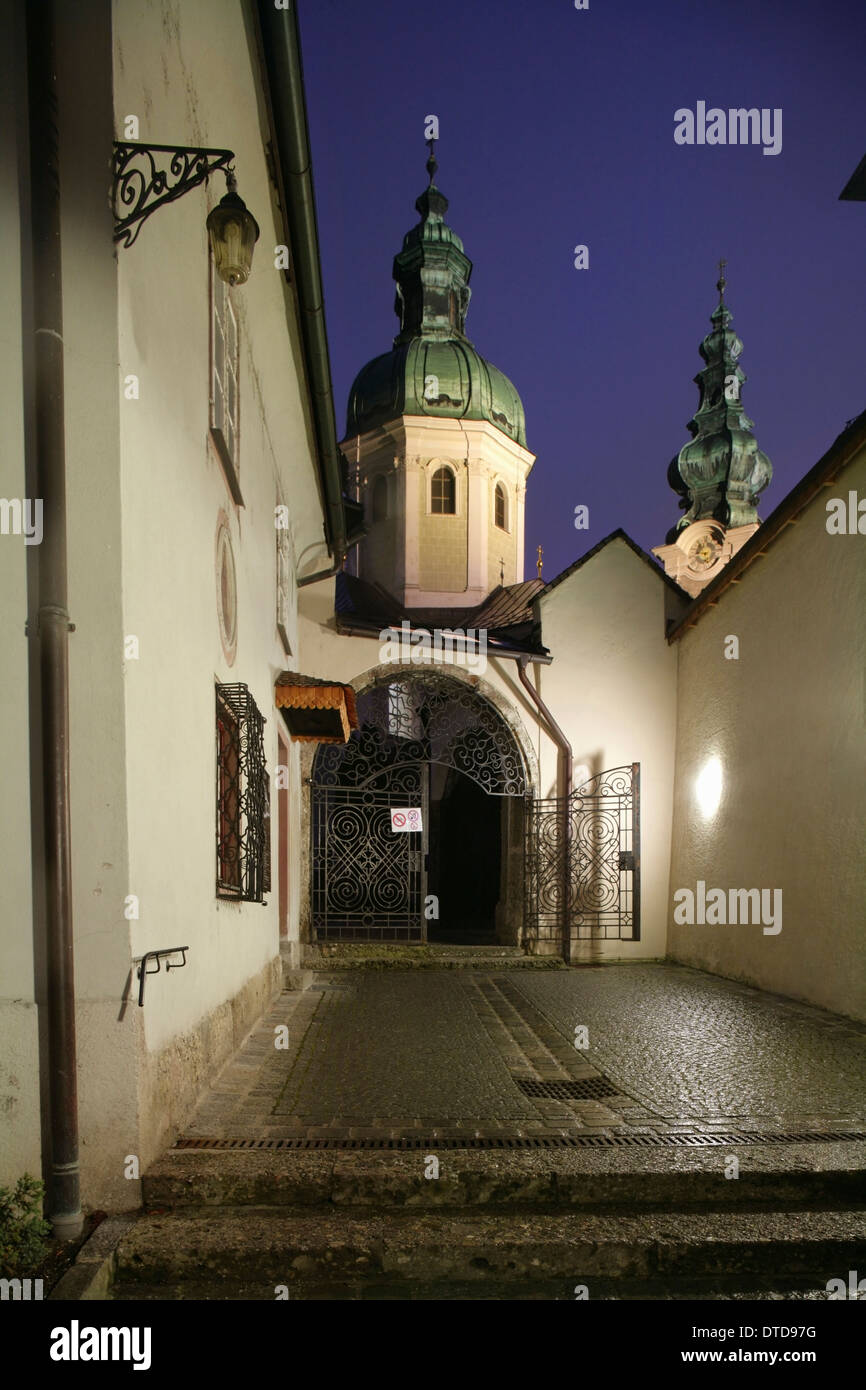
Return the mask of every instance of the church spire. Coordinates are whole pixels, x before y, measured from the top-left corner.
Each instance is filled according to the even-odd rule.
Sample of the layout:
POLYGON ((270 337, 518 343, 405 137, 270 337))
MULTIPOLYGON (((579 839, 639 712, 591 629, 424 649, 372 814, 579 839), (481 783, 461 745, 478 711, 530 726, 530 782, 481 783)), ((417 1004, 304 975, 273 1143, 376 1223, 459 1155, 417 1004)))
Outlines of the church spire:
POLYGON ((667 535, 668 542, 674 542, 681 531, 696 521, 713 519, 727 529, 758 524, 757 504, 759 495, 772 479, 772 465, 752 434, 753 423, 744 412, 740 392, 746 378, 738 362, 744 345, 730 326, 733 317, 724 299, 727 282, 725 275, 726 261, 720 260, 717 286, 719 301, 711 316, 713 327, 699 347, 705 365, 694 378, 700 392, 699 406, 687 426, 694 438, 682 448, 667 470, 671 488, 680 493, 685 514, 667 535))
POLYGON ((426 167, 430 183, 414 204, 421 220, 404 236, 402 249, 394 259, 393 274, 396 284, 395 311, 400 321, 400 331, 394 341, 395 347, 418 337, 430 340, 465 339, 465 321, 470 295, 468 284, 473 265, 464 252, 462 241, 444 221, 449 203, 433 181, 439 165, 435 159, 434 140, 429 140, 426 167))

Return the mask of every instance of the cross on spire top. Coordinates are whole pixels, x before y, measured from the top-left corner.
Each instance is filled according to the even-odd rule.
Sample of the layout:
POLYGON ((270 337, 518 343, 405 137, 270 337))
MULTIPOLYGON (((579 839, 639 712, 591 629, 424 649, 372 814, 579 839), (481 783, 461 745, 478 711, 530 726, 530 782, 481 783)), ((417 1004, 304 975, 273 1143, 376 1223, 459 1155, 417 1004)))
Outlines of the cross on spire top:
POLYGON ((718 263, 720 275, 716 287, 718 289, 720 297, 720 303, 724 301, 724 291, 726 286, 725 269, 727 264, 726 259, 722 258, 718 263))

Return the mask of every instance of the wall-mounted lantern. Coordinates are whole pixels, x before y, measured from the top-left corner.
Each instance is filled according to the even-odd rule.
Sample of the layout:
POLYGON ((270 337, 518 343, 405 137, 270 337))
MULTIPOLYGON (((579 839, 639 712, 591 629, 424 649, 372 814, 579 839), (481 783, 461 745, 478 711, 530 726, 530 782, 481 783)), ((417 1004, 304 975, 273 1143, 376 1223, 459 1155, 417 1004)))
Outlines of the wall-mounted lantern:
POLYGON ((208 216, 206 224, 210 239, 216 271, 222 280, 232 286, 245 283, 249 277, 255 244, 260 235, 258 224, 236 191, 237 183, 233 170, 226 169, 227 193, 208 216))
POLYGON ((134 243, 144 222, 156 208, 175 200, 207 180, 211 174, 221 170, 226 176, 228 192, 210 214, 206 223, 218 275, 229 285, 244 284, 249 277, 254 246, 260 234, 256 221, 236 192, 237 184, 233 168, 234 152, 228 150, 152 145, 136 142, 114 142, 114 176, 115 240, 128 248, 134 243))

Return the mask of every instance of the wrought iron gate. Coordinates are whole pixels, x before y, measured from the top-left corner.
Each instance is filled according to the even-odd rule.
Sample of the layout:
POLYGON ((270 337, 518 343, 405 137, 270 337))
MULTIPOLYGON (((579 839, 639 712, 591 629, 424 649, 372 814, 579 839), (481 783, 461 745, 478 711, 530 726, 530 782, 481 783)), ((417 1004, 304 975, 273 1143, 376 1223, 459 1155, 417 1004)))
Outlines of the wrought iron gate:
POLYGON ((526 800, 525 917, 527 941, 537 946, 550 943, 568 959, 572 942, 584 939, 640 940, 639 763, 604 771, 572 792, 569 798, 526 800))
POLYGON ((426 767, 404 765, 377 775, 367 787, 325 785, 313 788, 312 926, 315 940, 341 940, 426 941, 424 909, 426 836, 427 832, 426 767), (401 807, 422 807, 423 832, 394 833, 391 826, 391 810, 401 807))
POLYGON ((426 941, 425 895, 428 840, 428 773, 432 763, 451 768, 470 778, 490 796, 524 796, 527 784, 521 756, 511 731, 495 707, 472 686, 433 671, 389 674, 358 696, 359 727, 345 744, 321 745, 315 757, 311 789, 312 919, 313 939, 426 941), (391 808, 421 806, 424 830, 416 834, 393 833, 390 820, 391 808))

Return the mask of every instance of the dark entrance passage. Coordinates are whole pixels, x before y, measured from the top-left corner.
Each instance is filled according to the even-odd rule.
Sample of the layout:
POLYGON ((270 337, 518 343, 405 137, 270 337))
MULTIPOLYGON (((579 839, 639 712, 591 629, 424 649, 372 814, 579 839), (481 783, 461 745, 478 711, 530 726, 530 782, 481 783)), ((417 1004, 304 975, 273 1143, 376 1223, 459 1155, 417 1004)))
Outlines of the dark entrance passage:
MULTIPOLYGON (((316 754, 311 778, 311 922, 314 940, 447 941, 469 945, 481 940, 495 942, 495 923, 509 901, 521 903, 522 873, 510 892, 501 886, 522 862, 523 823, 511 808, 527 794, 527 783, 521 756, 511 731, 496 708, 471 684, 437 671, 410 673, 399 670, 374 683, 358 696, 359 727, 345 744, 321 745, 316 754), (408 833, 406 815, 420 816, 422 829, 408 833)), ((520 922, 508 924, 516 941, 520 922)))
POLYGON ((496 941, 495 917, 500 895, 502 805, 500 800, 487 794, 479 785, 455 769, 431 768, 430 805, 430 847, 428 892, 438 897, 439 918, 428 923, 428 940, 459 945, 492 944, 496 941))

